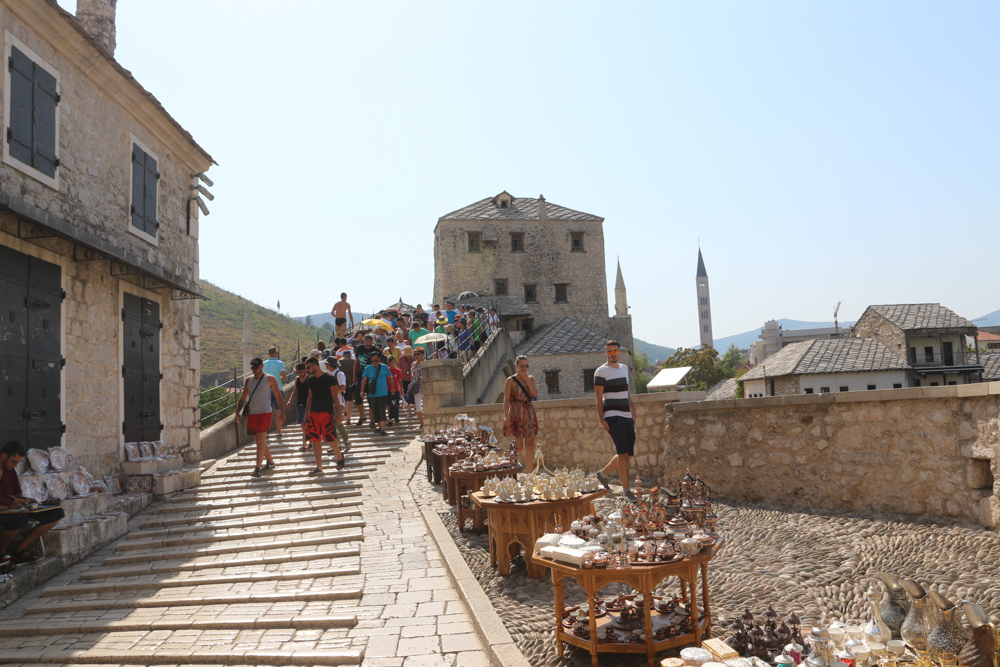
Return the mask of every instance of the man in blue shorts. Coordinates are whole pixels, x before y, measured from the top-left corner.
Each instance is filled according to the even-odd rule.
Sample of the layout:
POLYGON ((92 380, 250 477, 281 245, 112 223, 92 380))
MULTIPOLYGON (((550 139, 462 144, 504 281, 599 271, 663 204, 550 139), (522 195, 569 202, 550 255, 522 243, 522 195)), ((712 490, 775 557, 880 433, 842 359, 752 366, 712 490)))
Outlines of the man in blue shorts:
POLYGON ((603 486, 610 491, 607 474, 617 470, 623 487, 623 494, 626 500, 632 501, 636 499, 629 486, 629 458, 634 456, 636 407, 629 393, 629 378, 627 366, 619 363, 620 346, 616 340, 609 340, 605 343, 607 362, 596 370, 594 376, 594 387, 599 421, 601 425, 609 434, 614 442, 616 453, 597 475, 603 486))

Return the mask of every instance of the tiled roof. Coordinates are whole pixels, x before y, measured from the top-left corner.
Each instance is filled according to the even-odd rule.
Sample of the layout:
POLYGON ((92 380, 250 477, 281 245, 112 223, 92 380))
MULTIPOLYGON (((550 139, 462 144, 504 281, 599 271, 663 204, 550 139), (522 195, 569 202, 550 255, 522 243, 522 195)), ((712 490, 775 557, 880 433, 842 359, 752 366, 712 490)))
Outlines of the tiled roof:
MULTIPOLYGON (((984 381, 1000 381, 1000 352, 979 352, 979 359, 985 369, 982 377, 984 381)), ((970 355, 969 359, 974 361, 975 357, 970 355)))
POLYGON ((868 309, 873 310, 881 315, 904 331, 934 329, 975 329, 975 325, 969 320, 956 314, 951 310, 936 303, 918 304, 869 305, 868 309))
MULTIPOLYGON (((441 216, 441 220, 480 220, 485 219, 508 220, 539 220, 538 208, 539 198, 513 198, 509 207, 501 208, 495 201, 496 197, 487 197, 472 204, 441 216)), ((545 206, 546 218, 550 220, 603 220, 602 217, 556 205, 546 201, 545 206)))
POLYGON ((706 400, 714 401, 715 400, 725 400, 734 399, 736 395, 737 381, 735 378, 728 378, 714 385, 707 390, 706 400))
POLYGON ((477 308, 481 307, 485 309, 492 307, 496 307, 499 314, 505 317, 511 317, 530 316, 534 314, 529 306, 519 297, 511 295, 505 296, 495 296, 467 297, 462 300, 457 297, 448 297, 443 301, 451 301, 457 305, 467 304, 477 308))
POLYGON ((569 317, 565 316, 558 320, 536 330, 530 338, 517 347, 515 351, 517 355, 524 354, 529 356, 538 355, 571 354, 601 352, 605 350, 606 337, 569 317))
POLYGON ((987 331, 978 331, 978 341, 1000 341, 1000 335, 995 334, 987 331))
POLYGON ((847 338, 843 339, 816 339, 790 344, 743 375, 740 380, 750 380, 789 375, 899 370, 908 368, 906 362, 878 340, 871 338, 847 338))

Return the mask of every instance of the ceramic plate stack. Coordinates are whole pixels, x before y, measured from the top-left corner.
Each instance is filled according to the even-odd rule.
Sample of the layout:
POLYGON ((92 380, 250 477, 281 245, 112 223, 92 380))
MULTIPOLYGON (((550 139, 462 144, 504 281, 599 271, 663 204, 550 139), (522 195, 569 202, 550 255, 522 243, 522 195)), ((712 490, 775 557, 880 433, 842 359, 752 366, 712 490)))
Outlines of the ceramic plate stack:
POLYGON ((84 473, 78 471, 70 474, 70 484, 75 494, 79 496, 84 496, 88 494, 90 490, 90 481, 84 473))
POLYGON ((36 473, 43 473, 47 471, 49 463, 49 459, 45 451, 38 449, 29 449, 27 457, 32 471, 36 473))
POLYGON ((64 480, 57 474, 50 474, 45 479, 45 487, 48 492, 49 497, 58 501, 64 500, 69 494, 69 490, 64 480))
POLYGON ((60 446, 50 448, 49 453, 49 463, 53 470, 58 471, 62 471, 67 469, 71 463, 72 457, 60 446))
POLYGON ((28 478, 20 480, 23 495, 38 503, 44 502, 48 497, 48 492, 34 480, 28 478))
POLYGON ((139 454, 138 445, 135 443, 125 443, 126 461, 137 461, 139 458, 139 454))

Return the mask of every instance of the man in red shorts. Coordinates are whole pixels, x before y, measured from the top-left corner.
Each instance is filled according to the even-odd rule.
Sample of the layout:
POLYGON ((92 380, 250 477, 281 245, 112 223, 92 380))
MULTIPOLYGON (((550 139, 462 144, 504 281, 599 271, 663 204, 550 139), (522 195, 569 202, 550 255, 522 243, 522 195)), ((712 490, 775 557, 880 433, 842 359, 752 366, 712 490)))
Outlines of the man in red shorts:
MULTIPOLYGON (((266 440, 272 417, 272 399, 281 407, 284 403, 278 383, 274 377, 263 372, 263 360, 257 356, 250 363, 252 375, 246 379, 242 393, 237 405, 235 418, 238 425, 243 415, 244 404, 248 404, 249 409, 246 418, 247 435, 253 435, 256 443, 256 466, 251 474, 252 477, 260 477, 262 460, 267 459, 266 469, 274 468, 274 462, 266 440)), ((277 411, 278 426, 284 423, 284 409, 277 411)))
POLYGON ((344 468, 344 460, 336 435, 336 420, 338 416, 340 385, 334 376, 323 371, 316 358, 311 357, 306 360, 307 384, 309 392, 306 409, 306 436, 313 445, 313 450, 316 466, 309 474, 314 475, 322 474, 322 447, 324 442, 330 442, 336 457, 338 471, 344 468))

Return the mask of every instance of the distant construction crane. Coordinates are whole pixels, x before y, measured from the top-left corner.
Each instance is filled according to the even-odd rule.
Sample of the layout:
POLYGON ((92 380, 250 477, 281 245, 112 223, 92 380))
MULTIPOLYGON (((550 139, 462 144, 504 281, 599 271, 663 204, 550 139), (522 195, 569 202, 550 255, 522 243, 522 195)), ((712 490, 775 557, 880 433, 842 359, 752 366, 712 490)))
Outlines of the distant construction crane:
POLYGON ((839 309, 843 301, 839 301, 836 307, 834 312, 835 328, 835 334, 838 339, 840 336, 838 318, 839 309))

